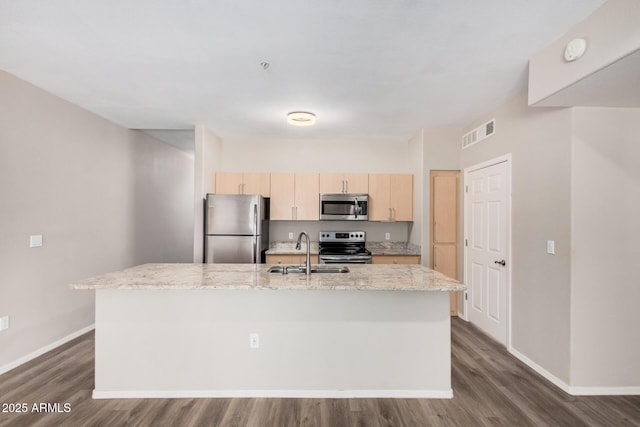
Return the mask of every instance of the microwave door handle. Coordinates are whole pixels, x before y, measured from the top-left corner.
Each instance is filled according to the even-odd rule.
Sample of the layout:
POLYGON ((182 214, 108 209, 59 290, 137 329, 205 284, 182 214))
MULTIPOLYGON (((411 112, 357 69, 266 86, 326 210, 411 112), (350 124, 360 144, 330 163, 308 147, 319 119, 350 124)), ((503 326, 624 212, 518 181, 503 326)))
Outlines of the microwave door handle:
POLYGON ((358 200, 356 196, 355 201, 355 219, 357 219, 358 218, 359 206, 358 200))

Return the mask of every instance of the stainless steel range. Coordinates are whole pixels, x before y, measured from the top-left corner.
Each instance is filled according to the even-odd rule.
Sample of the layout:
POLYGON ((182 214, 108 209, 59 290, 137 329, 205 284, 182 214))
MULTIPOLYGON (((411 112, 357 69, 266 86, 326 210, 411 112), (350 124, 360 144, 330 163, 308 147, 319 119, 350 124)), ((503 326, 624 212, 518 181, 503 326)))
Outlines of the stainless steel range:
POLYGON ((321 231, 319 234, 319 260, 320 264, 370 264, 372 259, 371 254, 365 247, 366 232, 360 231, 321 231))

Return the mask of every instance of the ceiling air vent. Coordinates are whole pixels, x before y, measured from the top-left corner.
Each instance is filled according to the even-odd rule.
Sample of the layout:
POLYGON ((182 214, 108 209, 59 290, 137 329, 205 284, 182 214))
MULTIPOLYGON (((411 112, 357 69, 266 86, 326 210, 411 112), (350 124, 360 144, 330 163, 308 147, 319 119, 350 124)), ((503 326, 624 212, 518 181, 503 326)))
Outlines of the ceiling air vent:
POLYGON ((495 132, 495 119, 493 119, 474 129, 463 136, 462 141, 462 149, 466 148, 494 134, 495 132))

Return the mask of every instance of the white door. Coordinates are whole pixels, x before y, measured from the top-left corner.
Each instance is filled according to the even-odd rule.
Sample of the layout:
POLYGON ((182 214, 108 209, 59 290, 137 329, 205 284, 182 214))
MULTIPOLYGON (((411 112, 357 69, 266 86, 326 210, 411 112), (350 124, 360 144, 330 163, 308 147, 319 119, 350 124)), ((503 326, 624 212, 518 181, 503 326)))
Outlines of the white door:
POLYGON ((465 207, 466 225, 465 240, 466 264, 465 281, 468 287, 466 305, 467 319, 501 343, 507 344, 508 319, 509 263, 509 247, 510 226, 509 215, 510 175, 509 170, 510 160, 497 163, 470 168, 465 171, 465 207))

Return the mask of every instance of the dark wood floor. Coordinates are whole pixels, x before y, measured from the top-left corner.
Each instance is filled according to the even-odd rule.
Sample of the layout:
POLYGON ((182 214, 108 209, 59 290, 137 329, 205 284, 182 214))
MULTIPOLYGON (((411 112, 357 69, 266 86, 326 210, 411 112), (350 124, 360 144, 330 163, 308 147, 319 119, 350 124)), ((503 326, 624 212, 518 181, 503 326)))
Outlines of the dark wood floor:
POLYGON ((6 404, 27 403, 28 413, 0 413, 0 426, 304 426, 564 426, 640 426, 640 396, 604 397, 574 397, 566 394, 533 372, 472 326, 458 319, 452 319, 453 354, 452 363, 453 399, 141 399, 93 400, 91 394, 93 388, 94 334, 89 333, 5 374, 0 377, 0 403, 6 410, 6 404), (48 407, 61 412, 33 413, 33 405, 40 403, 60 404, 58 408, 48 407), (64 403, 70 404, 70 412, 65 412, 64 403))

